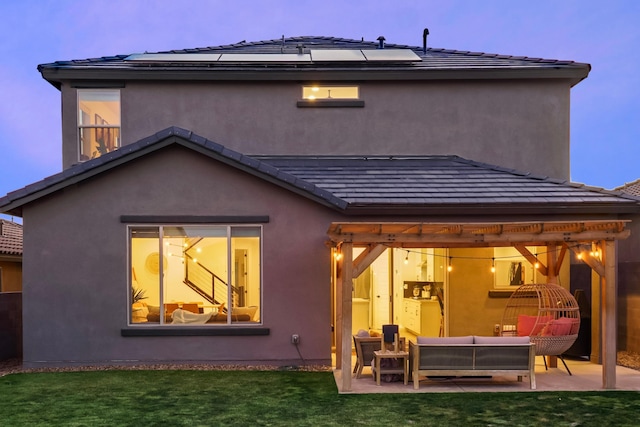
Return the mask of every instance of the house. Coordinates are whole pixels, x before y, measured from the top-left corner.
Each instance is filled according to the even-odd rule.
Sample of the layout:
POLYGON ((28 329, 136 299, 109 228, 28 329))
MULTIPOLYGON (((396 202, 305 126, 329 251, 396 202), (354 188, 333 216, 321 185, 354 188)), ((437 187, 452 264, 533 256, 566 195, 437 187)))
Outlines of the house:
MULTIPOLYGON (((640 353, 640 308, 640 288, 638 280, 640 273, 640 266, 637 255, 640 251, 640 241, 637 237, 640 233, 639 223, 640 217, 634 215, 630 227, 633 237, 619 242, 618 272, 619 278, 618 285, 619 301, 617 309, 618 315, 618 349, 636 353, 640 353)), ((640 197, 640 180, 636 180, 613 189, 633 196, 640 197)))
MULTIPOLYGON (((221 364, 330 365, 335 347, 337 368, 351 372, 351 333, 393 322, 412 335, 491 335, 501 319, 508 295, 522 282, 570 282, 568 254, 585 254, 584 261, 602 277, 602 292, 594 296, 603 319, 602 348, 596 346, 593 359, 603 363, 603 387, 615 388, 615 243, 629 235, 628 217, 640 211, 637 197, 569 182, 569 105, 571 88, 589 76, 590 66, 582 63, 428 48, 424 33, 422 47, 327 37, 297 37, 204 48, 55 62, 38 66, 43 77, 62 93, 62 172, 0 198, 0 211, 25 218, 24 365, 32 367, 82 364, 171 363, 199 362, 221 364)), ((343 375, 341 390, 350 390, 350 375, 343 375)))
POLYGON ((22 265, 23 243, 23 229, 22 224, 0 218, 0 292, 17 292, 22 290, 22 265))
POLYGON ((21 310, 22 270, 23 232, 22 224, 0 218, 0 360, 20 357, 22 353, 22 314, 21 310))

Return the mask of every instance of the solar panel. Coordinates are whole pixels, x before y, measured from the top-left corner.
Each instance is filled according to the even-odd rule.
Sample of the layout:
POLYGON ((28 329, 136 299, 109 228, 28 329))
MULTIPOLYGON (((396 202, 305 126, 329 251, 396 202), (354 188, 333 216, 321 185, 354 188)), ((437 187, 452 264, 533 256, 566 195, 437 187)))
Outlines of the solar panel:
POLYGON ((213 54, 209 53, 204 53, 200 54, 196 53, 154 53, 150 54, 133 54, 125 58, 125 61, 157 62, 217 62, 221 55, 217 53, 213 54))
POLYGON ((403 62, 414 62, 421 61, 421 58, 409 49, 372 49, 368 50, 362 50, 362 54, 366 57, 367 61, 403 62))
POLYGON ((221 55, 218 61, 221 62, 311 62, 311 58, 309 54, 252 54, 248 53, 244 54, 225 54, 227 53, 221 55))
POLYGON ((154 62, 205 62, 266 63, 300 63, 321 62, 413 62, 422 60, 410 49, 371 49, 367 50, 351 49, 311 49, 309 54, 285 53, 186 53, 155 53, 133 54, 125 58, 125 61, 154 62))
POLYGON ((366 59, 360 50, 350 49, 311 49, 311 57, 314 62, 341 62, 354 61, 365 62, 366 59))

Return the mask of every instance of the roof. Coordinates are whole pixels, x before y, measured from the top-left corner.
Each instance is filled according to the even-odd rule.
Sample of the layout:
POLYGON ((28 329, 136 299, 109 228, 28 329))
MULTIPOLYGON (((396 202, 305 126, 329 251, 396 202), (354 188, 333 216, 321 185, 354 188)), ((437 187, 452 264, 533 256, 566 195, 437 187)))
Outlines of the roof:
POLYGON ((601 210, 606 204, 628 203, 637 204, 640 199, 629 197, 621 193, 604 189, 528 173, 465 159, 454 155, 425 156, 255 156, 255 158, 271 164, 280 170, 312 184, 347 202, 350 209, 369 210, 376 214, 385 209, 398 209, 403 206, 405 210, 430 208, 431 212, 463 206, 475 206, 475 212, 492 210, 507 213, 525 208, 531 213, 534 207, 540 212, 579 203, 581 212, 586 212, 591 206, 601 210))
POLYGON ((72 166, 62 172, 8 194, 0 199, 0 211, 20 216, 24 205, 152 152, 176 144, 190 149, 346 214, 393 214, 397 215, 424 214, 459 214, 468 208, 473 215, 490 214, 604 214, 635 213, 640 211, 640 198, 613 191, 530 174, 453 156, 251 156, 232 150, 182 128, 170 127, 151 136, 92 160, 72 166))
POLYGON ((23 252, 23 229, 22 225, 8 220, 0 219, 0 255, 12 255, 21 256, 23 252))
POLYGON ((143 79, 234 80, 259 80, 272 79, 283 80, 318 79, 337 80, 360 79, 458 79, 481 78, 568 78, 573 86, 587 77, 591 65, 572 61, 496 54, 394 44, 386 44, 383 49, 412 51, 418 57, 418 61, 340 61, 324 61, 312 51, 359 50, 366 53, 379 49, 379 42, 330 37, 302 36, 251 42, 243 41, 229 45, 155 52, 151 55, 148 51, 138 55, 134 53, 83 59, 59 61, 37 66, 44 78, 59 88, 61 81, 71 79, 79 81, 100 79, 121 80, 143 79), (239 54, 235 60, 223 61, 217 55, 239 54), (153 60, 144 60, 145 56, 156 56, 153 60), (295 60, 304 57, 310 60, 295 60))
POLYGON ((614 189, 615 191, 619 191, 623 193, 628 194, 635 196, 639 196, 640 198, 640 179, 627 183, 623 185, 614 189))

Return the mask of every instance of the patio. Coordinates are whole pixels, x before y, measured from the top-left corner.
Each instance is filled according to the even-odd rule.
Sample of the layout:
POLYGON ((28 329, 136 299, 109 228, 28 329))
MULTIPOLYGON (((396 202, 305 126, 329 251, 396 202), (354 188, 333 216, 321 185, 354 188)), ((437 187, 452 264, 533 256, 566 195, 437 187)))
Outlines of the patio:
MULTIPOLYGON (((414 390, 411 380, 407 386, 401 382, 382 383, 378 387, 371 374, 371 369, 366 367, 360 380, 352 376, 351 383, 351 391, 345 392, 341 391, 342 377, 342 370, 334 370, 334 375, 339 393, 350 394, 385 393, 442 393, 471 392, 534 392, 557 391, 603 391, 603 374, 602 365, 596 364, 583 359, 564 359, 573 375, 569 375, 560 362, 558 368, 550 368, 545 371, 543 360, 540 356, 536 358, 536 390, 531 390, 526 377, 522 382, 518 382, 515 376, 495 376, 490 379, 484 378, 461 378, 432 380, 422 379, 419 390, 414 390)), ((640 371, 616 365, 616 385, 615 390, 640 391, 640 371)))

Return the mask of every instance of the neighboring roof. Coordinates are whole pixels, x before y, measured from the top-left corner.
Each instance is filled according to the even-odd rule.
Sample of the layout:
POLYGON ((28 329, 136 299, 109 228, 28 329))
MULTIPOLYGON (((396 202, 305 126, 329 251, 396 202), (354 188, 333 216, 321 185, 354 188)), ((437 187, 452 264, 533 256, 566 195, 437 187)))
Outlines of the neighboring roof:
POLYGON ((385 50, 410 50, 419 57, 419 61, 394 61, 392 54, 389 61, 360 61, 322 60, 326 55, 314 55, 313 51, 326 53, 332 50, 358 50, 364 53, 379 49, 379 42, 329 37, 303 36, 252 42, 241 42, 229 45, 166 51, 152 53, 119 55, 77 60, 59 61, 37 66, 44 78, 58 88, 62 80, 133 80, 137 79, 210 80, 295 80, 306 79, 348 80, 356 77, 360 80, 387 79, 416 79, 557 78, 569 79, 573 86, 586 77, 590 70, 590 65, 567 60, 546 59, 393 44, 385 44, 385 50), (220 55, 230 55, 246 59, 220 60, 220 55))
POLYGON ((423 215, 449 214, 458 216, 467 212, 475 215, 488 214, 498 215, 529 214, 573 214, 577 215, 635 213, 640 211, 640 198, 608 190, 530 174, 464 159, 457 156, 251 156, 234 151, 179 127, 171 127, 146 138, 97 158, 73 166, 57 174, 0 198, 0 211, 21 216, 22 206, 50 194, 150 153, 171 145, 183 146, 344 213, 356 215, 368 214, 423 215))
POLYGON ((617 187, 613 190, 618 191, 627 194, 640 197, 640 179, 639 179, 632 182, 624 184, 623 186, 617 187))
POLYGON ((12 255, 21 256, 23 252, 23 230, 22 225, 8 220, 0 219, 0 255, 12 255))

